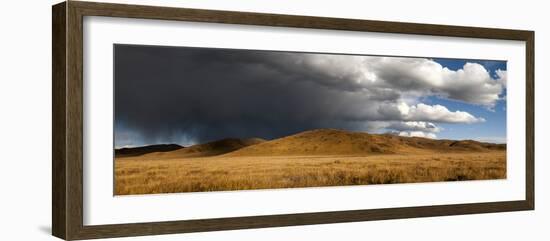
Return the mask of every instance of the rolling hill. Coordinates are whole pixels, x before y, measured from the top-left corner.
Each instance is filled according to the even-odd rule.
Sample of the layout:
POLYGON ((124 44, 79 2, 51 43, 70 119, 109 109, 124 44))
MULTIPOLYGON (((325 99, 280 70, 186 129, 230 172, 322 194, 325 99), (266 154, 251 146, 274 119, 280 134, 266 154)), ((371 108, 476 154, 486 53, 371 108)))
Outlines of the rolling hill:
POLYGON ((506 144, 483 143, 471 140, 440 140, 416 137, 405 137, 388 134, 373 134, 332 129, 315 129, 268 141, 258 138, 243 139, 229 138, 191 146, 185 148, 175 144, 150 146, 135 148, 124 148, 116 151, 116 157, 137 157, 149 159, 170 159, 196 157, 205 157, 221 155, 228 156, 297 156, 320 155, 355 155, 360 156, 380 154, 428 154, 432 153, 477 152, 502 151, 506 149, 506 144))
POLYGON ((499 144, 485 143, 469 140, 453 141, 455 140, 439 140, 415 137, 404 137, 388 134, 371 134, 360 132, 351 132, 342 130, 328 129, 312 130, 246 147, 225 155, 230 156, 256 156, 279 155, 358 155, 381 154, 425 154, 441 152, 482 152, 494 150, 506 150, 506 144, 499 144))

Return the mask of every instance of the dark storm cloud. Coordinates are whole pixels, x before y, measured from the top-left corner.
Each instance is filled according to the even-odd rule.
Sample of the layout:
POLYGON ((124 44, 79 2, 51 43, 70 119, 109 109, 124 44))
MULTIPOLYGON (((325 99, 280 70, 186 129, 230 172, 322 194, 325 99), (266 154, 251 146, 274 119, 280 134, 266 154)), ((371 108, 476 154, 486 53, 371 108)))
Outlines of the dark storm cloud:
MULTIPOLYGON (((180 142, 182 136, 194 142, 201 142, 230 137, 258 137, 270 139, 314 128, 340 128, 356 130, 367 129, 369 121, 423 121, 462 122, 465 113, 472 123, 476 118, 465 112, 452 112, 444 108, 425 105, 410 105, 402 101, 403 88, 396 88, 397 84, 411 74, 405 70, 394 73, 393 77, 384 70, 384 63, 380 57, 355 56, 219 49, 115 45, 115 136, 141 136, 142 143, 163 142, 180 142), (380 110, 381 106, 396 109, 390 115, 380 110)), ((424 91, 435 91, 434 87, 428 88, 425 80, 412 78, 415 83, 409 83, 406 87, 414 87, 409 94, 424 91)))
MULTIPOLYGON (((369 95, 342 91, 354 89, 351 85, 336 89, 325 87, 334 85, 334 81, 319 73, 311 72, 285 61, 297 61, 287 53, 279 53, 210 49, 143 47, 117 45, 115 49, 115 115, 116 123, 139 133, 146 139, 156 140, 161 139, 172 139, 180 133, 184 133, 199 142, 228 137, 253 137, 274 138, 304 130, 336 125, 354 125, 349 120, 362 119, 361 113, 354 113, 360 103, 368 103, 369 95)), ((398 95, 389 91, 382 91, 374 96, 378 99, 383 98, 395 99, 398 95)))

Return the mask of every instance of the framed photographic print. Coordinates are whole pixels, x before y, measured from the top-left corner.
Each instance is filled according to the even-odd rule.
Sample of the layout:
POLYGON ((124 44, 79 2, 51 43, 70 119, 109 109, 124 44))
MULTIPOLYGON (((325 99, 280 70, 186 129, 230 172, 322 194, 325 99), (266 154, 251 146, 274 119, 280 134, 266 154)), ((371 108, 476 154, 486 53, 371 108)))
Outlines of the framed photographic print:
POLYGON ((53 6, 53 134, 52 235, 69 240, 331 223, 528 210, 534 210, 534 32, 530 31, 300 16, 68 1, 53 6))

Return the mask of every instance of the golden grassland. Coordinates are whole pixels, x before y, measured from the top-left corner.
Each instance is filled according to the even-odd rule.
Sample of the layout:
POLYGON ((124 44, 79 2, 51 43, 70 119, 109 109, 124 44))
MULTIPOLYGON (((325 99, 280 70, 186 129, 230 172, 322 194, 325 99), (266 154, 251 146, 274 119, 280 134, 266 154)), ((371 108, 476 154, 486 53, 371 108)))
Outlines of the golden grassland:
POLYGON ((451 181, 499 179, 506 179, 506 150, 482 152, 372 155, 366 156, 336 156, 332 155, 310 156, 246 156, 236 157, 225 155, 206 157, 196 157, 168 159, 154 159, 126 157, 116 157, 115 162, 115 195, 214 191, 287 188, 331 186, 359 185, 451 181))

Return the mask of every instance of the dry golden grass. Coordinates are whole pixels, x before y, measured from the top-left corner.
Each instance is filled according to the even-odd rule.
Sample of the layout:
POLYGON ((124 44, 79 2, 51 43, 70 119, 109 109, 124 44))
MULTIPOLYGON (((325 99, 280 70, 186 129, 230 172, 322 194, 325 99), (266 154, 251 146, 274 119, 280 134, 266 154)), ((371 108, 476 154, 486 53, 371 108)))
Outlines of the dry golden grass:
POLYGON ((126 157, 115 159, 115 195, 167 193, 239 190, 310 187, 379 184, 473 180, 502 179, 506 178, 506 150, 468 153, 396 154, 361 156, 246 156, 242 157, 220 156, 193 158, 161 159, 151 159, 126 157))

